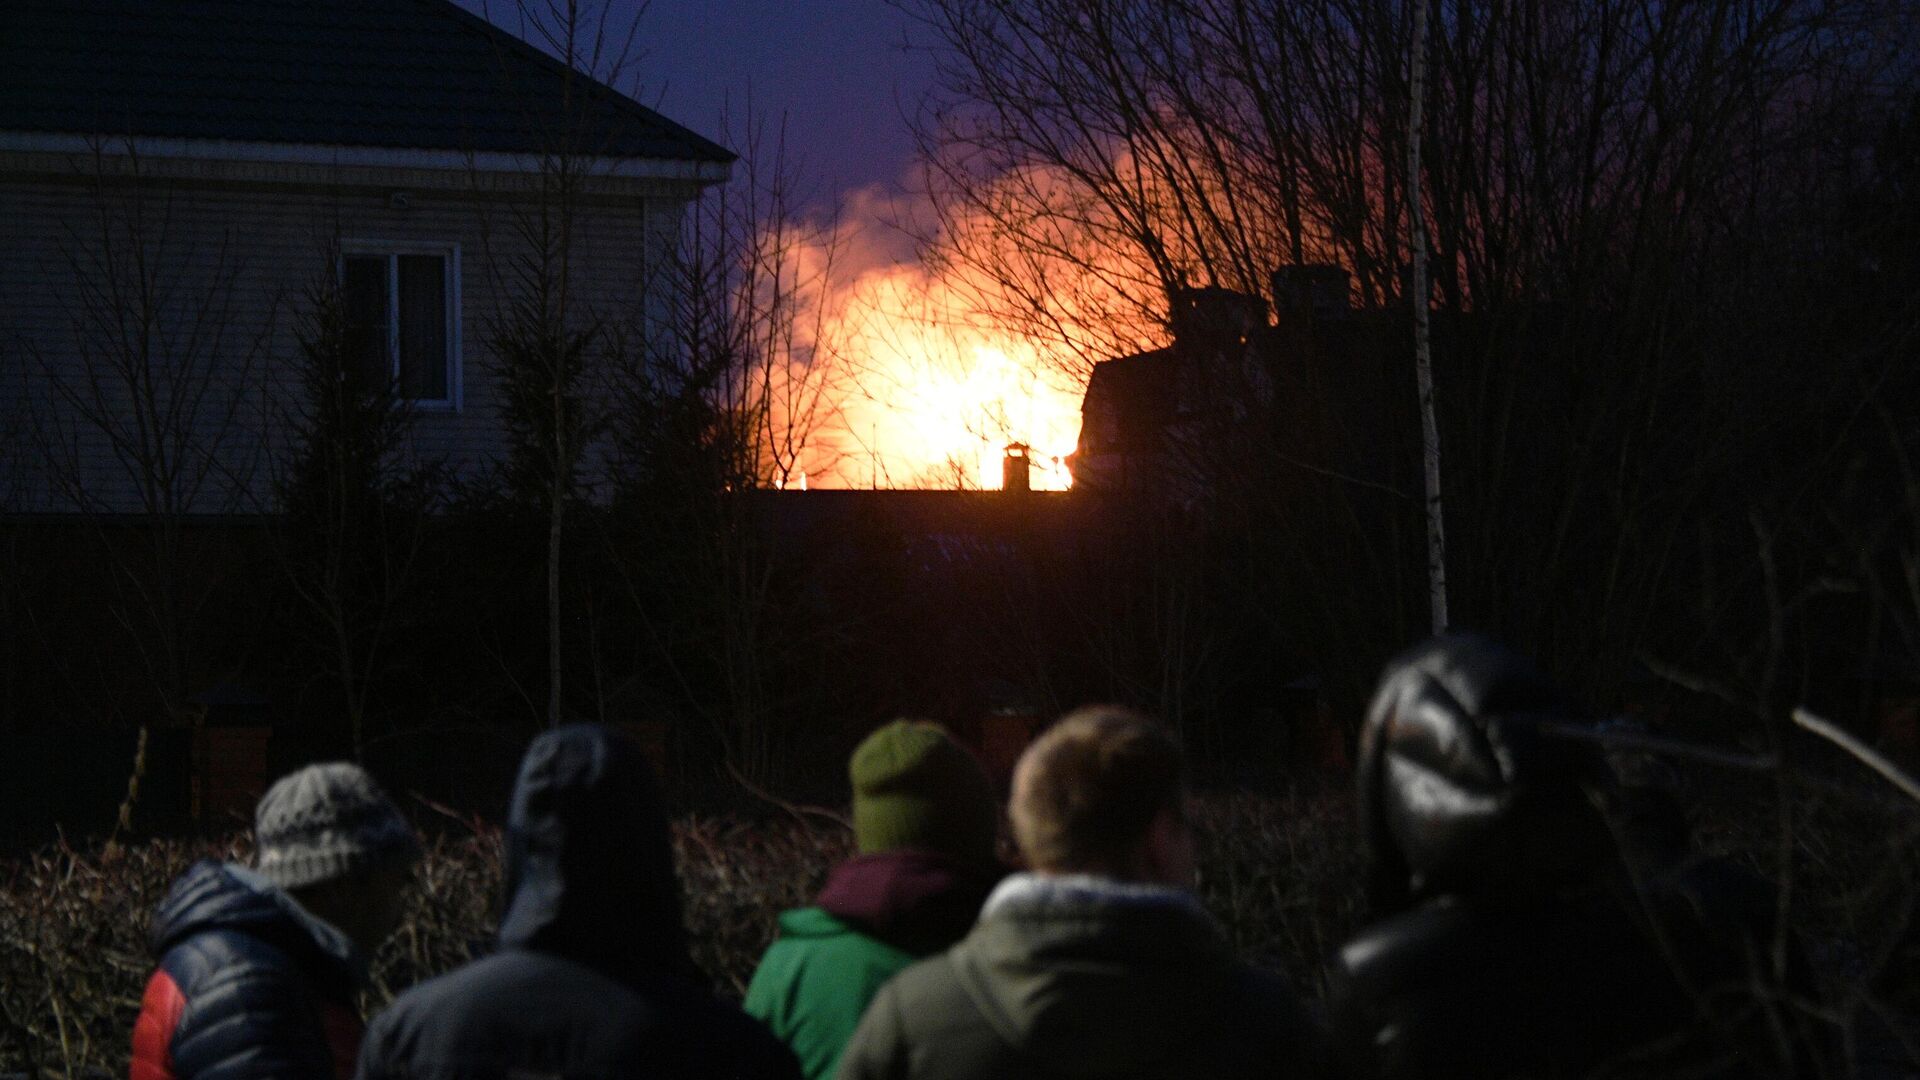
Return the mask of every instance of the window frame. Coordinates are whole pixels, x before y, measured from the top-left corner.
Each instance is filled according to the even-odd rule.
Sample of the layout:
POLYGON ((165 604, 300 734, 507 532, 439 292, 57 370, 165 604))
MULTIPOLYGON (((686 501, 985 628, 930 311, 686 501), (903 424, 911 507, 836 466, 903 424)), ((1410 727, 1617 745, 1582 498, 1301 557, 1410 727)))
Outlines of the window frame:
POLYGON ((347 258, 383 257, 386 261, 387 321, 385 340, 391 366, 389 374, 397 387, 400 380, 399 336, 401 321, 399 306, 399 258, 403 256, 430 256, 444 259, 443 312, 445 321, 447 398, 395 398, 420 411, 458 413, 464 408, 464 378, 463 345, 461 338, 461 248, 460 243, 371 239, 344 239, 340 242, 335 271, 335 282, 345 282, 347 258))

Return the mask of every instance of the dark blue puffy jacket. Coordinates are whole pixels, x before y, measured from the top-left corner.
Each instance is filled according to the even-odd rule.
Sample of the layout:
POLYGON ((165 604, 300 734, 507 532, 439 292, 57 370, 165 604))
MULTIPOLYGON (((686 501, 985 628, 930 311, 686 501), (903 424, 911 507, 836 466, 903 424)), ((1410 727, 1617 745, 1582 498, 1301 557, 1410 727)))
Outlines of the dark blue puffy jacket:
POLYGON ((150 943, 160 965, 148 982, 134 1031, 130 1080, 250 1080, 254 1078, 341 1080, 353 1073, 362 1027, 352 999, 362 964, 344 935, 304 911, 292 899, 248 868, 202 860, 180 876, 156 913, 150 943))

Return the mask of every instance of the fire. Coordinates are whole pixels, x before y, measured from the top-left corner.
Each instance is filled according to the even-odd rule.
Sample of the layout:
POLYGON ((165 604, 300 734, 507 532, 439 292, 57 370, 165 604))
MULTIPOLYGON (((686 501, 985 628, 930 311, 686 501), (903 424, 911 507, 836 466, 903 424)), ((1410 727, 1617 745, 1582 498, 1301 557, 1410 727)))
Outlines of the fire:
POLYGON ((863 338, 850 392, 840 403, 843 455, 832 486, 1000 488, 1002 481, 1002 460, 1010 443, 1031 447, 1031 486, 1037 490, 1063 490, 1072 483, 1064 458, 1073 451, 1079 433, 1081 387, 1053 385, 1051 364, 1034 346, 1009 339, 991 341, 979 332, 959 332, 916 322, 909 316, 875 311, 866 325, 881 321, 884 333, 863 338))
POLYGON ((832 355, 845 369, 837 384, 832 420, 812 439, 816 452, 809 473, 811 487, 999 488, 1002 482, 1005 447, 1017 442, 1032 447, 1034 489, 1065 489, 1072 481, 1063 460, 1077 443, 1083 382, 1070 376, 1068 367, 1036 345, 979 323, 952 288, 915 263, 896 263, 867 270, 827 299, 817 355, 832 355))
MULTIPOLYGON (((991 281, 968 279, 951 267, 937 271, 885 240, 896 234, 862 232, 859 225, 834 237, 844 246, 833 258, 837 273, 824 275, 809 300, 814 310, 803 331, 810 370, 791 377, 813 380, 829 403, 815 429, 805 432, 794 475, 811 488, 1001 488, 1008 446, 1025 446, 1034 490, 1065 490, 1073 482, 1065 459, 1076 447, 1089 362, 1062 341, 1042 341, 995 323, 982 312, 981 297, 994 287, 991 281)), ((857 195, 848 206, 854 216, 898 218, 898 205, 874 205, 885 198, 870 192, 857 195)), ((826 264, 826 255, 814 253, 813 263, 826 264)))

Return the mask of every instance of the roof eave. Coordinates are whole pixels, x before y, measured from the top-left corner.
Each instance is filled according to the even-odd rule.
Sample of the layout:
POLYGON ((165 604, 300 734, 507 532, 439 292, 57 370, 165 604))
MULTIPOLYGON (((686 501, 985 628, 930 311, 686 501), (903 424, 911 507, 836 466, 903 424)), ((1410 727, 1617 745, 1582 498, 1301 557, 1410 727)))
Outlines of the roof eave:
MULTIPOLYGON (((517 152, 264 142, 152 136, 101 136, 96 134, 0 131, 0 151, 123 156, 129 153, 151 159, 182 159, 270 164, 435 170, 453 172, 538 175, 546 165, 543 155, 517 152)), ((726 181, 731 175, 732 161, 582 154, 574 160, 590 174, 610 178, 682 181, 703 185, 726 181)))

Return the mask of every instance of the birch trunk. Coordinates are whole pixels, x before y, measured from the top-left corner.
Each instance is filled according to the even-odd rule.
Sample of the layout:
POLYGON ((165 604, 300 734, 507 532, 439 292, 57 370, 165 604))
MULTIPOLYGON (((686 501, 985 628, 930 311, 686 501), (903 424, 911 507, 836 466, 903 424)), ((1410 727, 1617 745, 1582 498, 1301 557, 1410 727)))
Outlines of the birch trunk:
POLYGON ((1423 208, 1421 152, 1428 34, 1429 0, 1413 0, 1413 30, 1410 50, 1407 191, 1411 256, 1409 291, 1413 315, 1415 361, 1422 423, 1431 619, 1434 634, 1443 633, 1449 625, 1440 448, 1430 344, 1429 279, 1427 261, 1427 231, 1423 208))
POLYGON ((563 450, 560 461, 556 461, 556 478, 550 490, 547 580, 547 608, 549 660, 549 690, 547 712, 549 726, 558 728, 562 722, 562 679, 563 671, 561 581, 561 551, 566 488, 558 478, 558 467, 567 460, 563 450))

